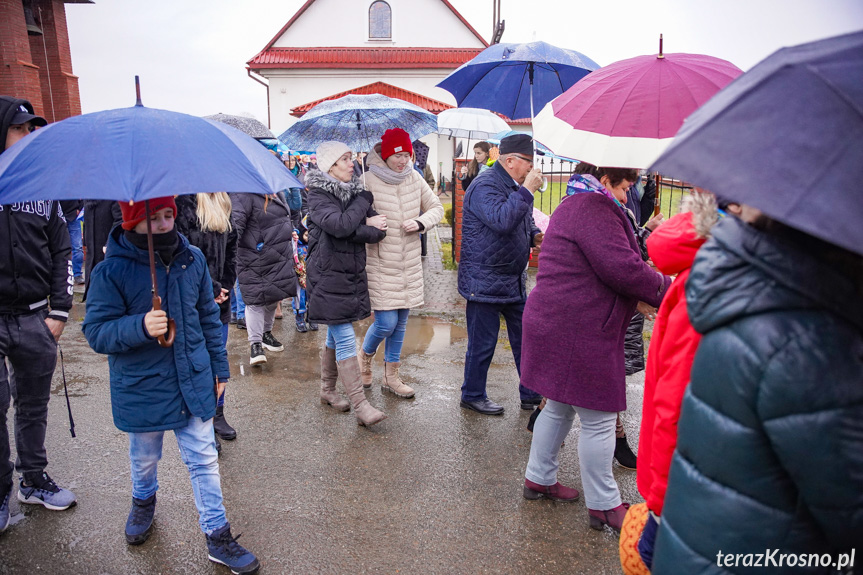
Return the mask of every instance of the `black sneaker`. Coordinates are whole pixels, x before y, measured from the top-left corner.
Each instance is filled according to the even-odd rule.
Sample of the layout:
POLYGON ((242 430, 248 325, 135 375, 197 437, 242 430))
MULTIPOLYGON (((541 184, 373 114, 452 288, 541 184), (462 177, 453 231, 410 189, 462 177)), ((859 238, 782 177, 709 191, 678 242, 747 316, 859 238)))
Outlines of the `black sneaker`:
POLYGON ((260 364, 266 363, 267 359, 265 354, 261 343, 252 343, 250 353, 250 365, 254 366, 260 364))
POLYGON ((239 575, 254 574, 259 570, 260 564, 256 556, 237 543, 237 538, 233 537, 230 531, 230 525, 227 524, 206 537, 209 559, 213 562, 228 566, 234 574, 239 575))
POLYGON ((156 502, 156 494, 145 500, 138 499, 133 497, 133 503, 127 521, 125 529, 125 534, 126 540, 129 545, 139 545, 144 543, 150 536, 153 522, 156 502))
POLYGON ((284 350, 284 346, 273 335, 271 331, 265 331, 262 336, 262 344, 264 348, 270 351, 276 352, 280 352, 284 350))
POLYGON ((244 316, 243 318, 238 318, 236 322, 236 325, 238 329, 240 329, 247 330, 246 323, 244 316))
POLYGON ((306 313, 305 318, 306 324, 307 322, 308 328, 312 331, 318 331, 319 327, 318 324, 313 322, 308 319, 308 313, 306 313))

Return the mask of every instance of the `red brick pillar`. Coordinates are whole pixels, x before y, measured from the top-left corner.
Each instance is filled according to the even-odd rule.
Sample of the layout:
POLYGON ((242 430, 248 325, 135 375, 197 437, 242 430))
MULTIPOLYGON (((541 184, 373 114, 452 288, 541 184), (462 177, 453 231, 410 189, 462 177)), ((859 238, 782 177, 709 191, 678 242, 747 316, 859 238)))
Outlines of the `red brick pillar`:
POLYGON ((41 70, 32 60, 29 40, 26 27, 22 0, 0 0, 0 94, 29 100, 34 107, 37 114, 42 114, 42 95, 39 75, 41 70))
MULTIPOLYGON (((456 177, 454 181, 455 215, 455 224, 453 232, 453 240, 455 247, 455 257, 456 261, 460 261, 460 252, 462 236, 461 231, 462 225, 463 203, 464 195, 465 191, 462 187, 462 181, 456 177)), ((457 177, 460 172, 461 168, 469 163, 469 160, 462 158, 456 158, 454 161, 454 170, 457 177)))
POLYGON ((36 16, 41 22, 43 36, 29 36, 31 54, 34 62, 41 69, 40 82, 42 97, 42 114, 50 123, 81 114, 81 107, 77 76, 72 73, 71 55, 66 20, 65 6, 62 0, 33 0, 33 8, 36 16))

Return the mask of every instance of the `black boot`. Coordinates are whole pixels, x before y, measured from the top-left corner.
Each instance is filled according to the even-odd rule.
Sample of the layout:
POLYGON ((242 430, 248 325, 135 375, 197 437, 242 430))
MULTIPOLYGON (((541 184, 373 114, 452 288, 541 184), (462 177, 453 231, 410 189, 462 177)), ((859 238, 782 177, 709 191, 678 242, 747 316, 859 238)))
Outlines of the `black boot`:
POLYGON ((621 466, 625 468, 635 470, 637 467, 637 456, 632 451, 628 444, 626 436, 616 439, 616 445, 614 455, 614 457, 621 466))
POLYGON ((226 440, 233 440, 237 437, 237 432, 231 425, 226 422, 224 414, 224 405, 216 407, 216 414, 214 418, 214 427, 216 435, 220 438, 226 440))

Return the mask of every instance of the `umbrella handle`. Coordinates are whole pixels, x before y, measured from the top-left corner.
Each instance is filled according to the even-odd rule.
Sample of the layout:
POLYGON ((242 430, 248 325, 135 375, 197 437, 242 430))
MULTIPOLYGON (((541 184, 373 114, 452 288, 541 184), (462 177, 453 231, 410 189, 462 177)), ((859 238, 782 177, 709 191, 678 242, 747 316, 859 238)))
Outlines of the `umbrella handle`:
MULTIPOLYGON (((176 333, 176 324, 174 319, 170 318, 168 321, 168 330, 165 334, 158 336, 157 340, 159 345, 164 348, 172 347, 176 333)), ((152 305, 154 310, 161 310, 161 297, 156 295, 153 296, 152 305)))

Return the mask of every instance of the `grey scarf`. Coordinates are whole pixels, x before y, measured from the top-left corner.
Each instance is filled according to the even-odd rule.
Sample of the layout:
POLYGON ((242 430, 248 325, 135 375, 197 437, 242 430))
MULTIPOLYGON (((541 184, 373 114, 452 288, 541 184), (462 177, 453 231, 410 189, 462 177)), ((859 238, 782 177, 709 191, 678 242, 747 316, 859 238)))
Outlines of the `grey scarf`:
POLYGON ((386 184, 395 185, 401 184, 410 174, 414 170, 413 166, 410 162, 402 172, 396 172, 385 166, 373 165, 370 166, 369 170, 386 184))

